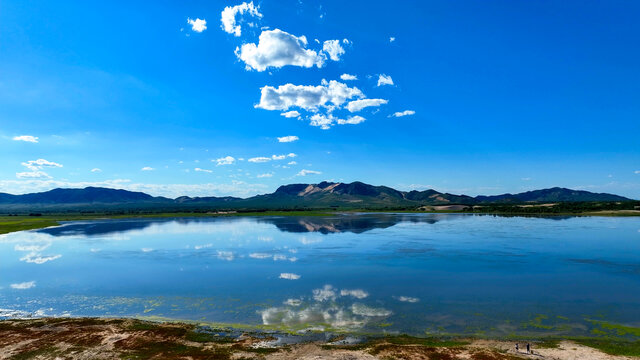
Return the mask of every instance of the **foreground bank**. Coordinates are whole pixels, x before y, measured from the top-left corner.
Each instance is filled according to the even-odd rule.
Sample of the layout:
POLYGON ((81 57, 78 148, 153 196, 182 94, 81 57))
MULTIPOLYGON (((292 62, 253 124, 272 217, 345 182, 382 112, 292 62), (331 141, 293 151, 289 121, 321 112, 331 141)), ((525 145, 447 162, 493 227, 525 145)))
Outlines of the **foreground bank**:
POLYGON ((353 338, 347 335, 312 334, 282 341, 276 333, 235 333, 229 329, 217 329, 182 323, 162 323, 128 319, 70 318, 25 319, 0 321, 0 359, 150 359, 355 359, 473 359, 477 360, 528 359, 581 359, 604 360, 637 358, 640 354, 640 342, 592 338, 558 339, 486 339, 422 338, 400 335, 366 338, 353 338), (532 353, 526 354, 526 343, 531 345, 532 353), (520 343, 520 350, 516 352, 515 343, 520 343))

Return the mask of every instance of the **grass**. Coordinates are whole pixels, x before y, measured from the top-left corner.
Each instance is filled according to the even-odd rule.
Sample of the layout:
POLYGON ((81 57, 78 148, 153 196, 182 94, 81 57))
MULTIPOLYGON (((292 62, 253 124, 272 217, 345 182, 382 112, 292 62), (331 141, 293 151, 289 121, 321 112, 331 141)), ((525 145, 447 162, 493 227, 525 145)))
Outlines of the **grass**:
POLYGON ((616 340, 604 339, 584 338, 582 339, 572 339, 576 343, 594 348, 611 355, 632 356, 640 356, 640 340, 632 341, 616 340))

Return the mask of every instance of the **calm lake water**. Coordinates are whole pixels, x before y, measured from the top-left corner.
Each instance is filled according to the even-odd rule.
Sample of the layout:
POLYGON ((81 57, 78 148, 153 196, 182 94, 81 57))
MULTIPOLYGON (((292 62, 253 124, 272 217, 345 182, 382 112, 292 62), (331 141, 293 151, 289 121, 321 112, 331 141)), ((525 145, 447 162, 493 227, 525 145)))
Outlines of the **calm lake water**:
POLYGON ((55 316, 136 316, 250 325, 266 325, 270 328, 343 330, 370 332, 445 333, 491 335, 528 334, 595 334, 601 321, 640 327, 640 218, 601 217, 537 218, 480 216, 456 214, 364 214, 323 217, 244 217, 144 220, 113 220, 67 223, 59 227, 0 235, 0 317, 55 316))

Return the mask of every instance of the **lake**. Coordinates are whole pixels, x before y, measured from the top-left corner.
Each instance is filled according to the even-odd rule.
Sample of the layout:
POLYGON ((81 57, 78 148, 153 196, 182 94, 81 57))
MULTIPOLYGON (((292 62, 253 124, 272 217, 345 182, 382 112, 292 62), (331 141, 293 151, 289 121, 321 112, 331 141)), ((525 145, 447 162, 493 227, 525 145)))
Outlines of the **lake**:
POLYGON ((626 217, 509 217, 454 214, 345 214, 313 217, 225 217, 174 219, 143 219, 70 222, 58 227, 0 235, 0 318, 51 316, 96 316, 191 320, 242 327, 301 331, 318 330, 368 333, 459 334, 494 336, 548 334, 593 335, 612 324, 640 327, 640 218, 626 217))

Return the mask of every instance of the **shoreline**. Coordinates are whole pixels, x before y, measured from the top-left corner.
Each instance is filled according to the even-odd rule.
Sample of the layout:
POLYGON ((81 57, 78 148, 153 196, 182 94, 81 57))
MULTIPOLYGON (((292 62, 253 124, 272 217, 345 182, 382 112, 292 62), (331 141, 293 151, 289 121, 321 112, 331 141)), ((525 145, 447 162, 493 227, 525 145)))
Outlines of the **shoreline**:
POLYGON ((299 335, 297 339, 284 338, 276 332, 260 331, 243 331, 226 328, 205 327, 183 322, 160 322, 128 318, 84 318, 41 318, 0 321, 0 359, 117 359, 121 358, 134 359, 160 358, 165 359, 327 359, 470 359, 483 360, 544 359, 575 359, 598 360, 631 359, 640 357, 640 341, 629 341, 593 338, 499 339, 468 337, 414 337, 406 335, 388 335, 361 337, 344 334, 317 333, 313 336, 299 335), (533 354, 525 354, 526 343, 530 343, 533 354), (515 342, 520 344, 520 353, 515 351, 515 342))

